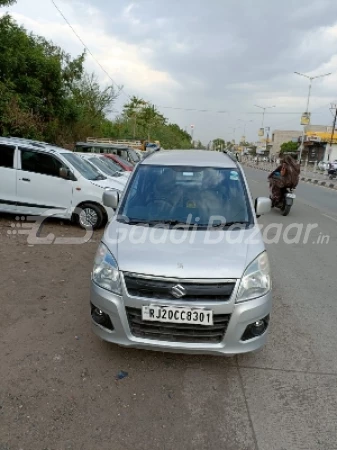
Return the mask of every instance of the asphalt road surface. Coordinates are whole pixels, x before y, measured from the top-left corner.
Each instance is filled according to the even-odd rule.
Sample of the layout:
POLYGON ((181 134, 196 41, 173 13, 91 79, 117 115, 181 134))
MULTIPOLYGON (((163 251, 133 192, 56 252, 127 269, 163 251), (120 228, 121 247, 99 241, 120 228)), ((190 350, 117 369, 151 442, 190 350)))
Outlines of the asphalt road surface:
MULTIPOLYGON (((91 242, 81 245, 27 245, 25 236, 13 235, 12 218, 0 219, 0 254, 1 260, 0 283, 0 450, 254 450, 337 450, 337 353, 336 348, 337 330, 336 260, 337 192, 303 183, 299 186, 294 207, 288 217, 284 217, 276 210, 259 220, 263 227, 273 223, 283 225, 281 241, 267 244, 273 271, 274 301, 271 328, 267 345, 262 351, 249 355, 230 358, 179 355, 124 349, 102 342, 92 334, 89 325, 89 275, 100 234, 96 233, 91 242), (302 236, 297 235, 298 228, 287 228, 291 223, 304 224, 302 236), (121 369, 129 375, 117 381, 116 376, 121 369), (306 239, 304 235, 308 224, 315 225, 306 239)), ((246 169, 253 196, 268 195, 265 172, 246 169)), ((82 233, 76 228, 56 222, 47 225, 42 235, 52 232, 60 236, 71 236, 82 233)), ((271 243, 277 236, 278 230, 270 226, 265 238, 271 243)))

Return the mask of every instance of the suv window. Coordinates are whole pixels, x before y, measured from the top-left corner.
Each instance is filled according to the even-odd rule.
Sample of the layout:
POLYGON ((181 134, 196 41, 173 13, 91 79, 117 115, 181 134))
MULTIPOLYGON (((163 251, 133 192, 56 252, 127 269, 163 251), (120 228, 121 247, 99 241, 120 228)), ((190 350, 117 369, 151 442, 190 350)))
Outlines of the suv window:
POLYGON ((51 155, 44 153, 20 148, 21 152, 21 166, 22 170, 41 174, 58 177, 60 176, 59 173, 61 168, 65 167, 63 163, 51 155))
POLYGON ((11 146, 4 145, 0 145, 0 167, 13 168, 14 166, 14 157, 15 147, 11 146))

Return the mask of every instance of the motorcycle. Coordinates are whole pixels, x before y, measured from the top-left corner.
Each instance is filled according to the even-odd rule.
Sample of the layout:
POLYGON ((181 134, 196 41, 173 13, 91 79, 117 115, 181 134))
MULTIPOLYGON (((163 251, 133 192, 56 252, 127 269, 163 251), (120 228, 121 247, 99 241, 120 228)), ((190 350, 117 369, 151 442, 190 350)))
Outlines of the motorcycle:
POLYGON ((294 189, 284 188, 282 188, 281 191, 282 194, 280 203, 276 205, 272 200, 272 208, 275 207, 280 209, 283 216, 287 216, 289 213, 293 204, 294 200, 297 197, 294 193, 294 189))
POLYGON ((336 177, 337 179, 337 169, 333 168, 334 169, 329 169, 328 172, 328 178, 331 180, 335 179, 336 177))

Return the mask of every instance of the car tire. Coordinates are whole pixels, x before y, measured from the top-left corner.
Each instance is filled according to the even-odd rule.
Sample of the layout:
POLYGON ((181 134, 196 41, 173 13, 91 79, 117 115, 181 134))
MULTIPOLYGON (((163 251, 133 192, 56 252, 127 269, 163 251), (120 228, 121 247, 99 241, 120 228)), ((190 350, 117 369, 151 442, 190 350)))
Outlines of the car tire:
POLYGON ((88 202, 81 205, 77 207, 77 211, 74 215, 75 220, 80 227, 84 229, 91 229, 95 230, 101 228, 105 221, 105 216, 104 212, 100 206, 93 203, 88 202))

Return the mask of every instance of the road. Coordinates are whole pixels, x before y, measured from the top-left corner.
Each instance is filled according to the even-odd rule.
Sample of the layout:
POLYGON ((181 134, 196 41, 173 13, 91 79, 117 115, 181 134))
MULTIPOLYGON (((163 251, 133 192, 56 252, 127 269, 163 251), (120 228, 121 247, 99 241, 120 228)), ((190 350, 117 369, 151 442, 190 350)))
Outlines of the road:
MULTIPOLYGON (((9 217, 0 221, 0 253, 2 264, 0 275, 0 350, 2 355, 0 369, 0 450, 220 450, 337 450, 337 393, 336 389, 337 361, 336 342, 337 338, 336 263, 337 193, 320 187, 301 184, 297 191, 298 197, 289 217, 282 217, 277 210, 260 219, 261 225, 282 224, 285 228, 294 222, 315 225, 306 244, 302 238, 292 244, 281 242, 267 244, 273 271, 274 303, 270 334, 266 348, 254 354, 230 358, 181 355, 123 349, 102 342, 90 332, 88 313, 90 269, 100 235, 96 232, 91 242, 80 245, 37 245, 29 248, 24 237, 7 233, 13 230, 9 217), (121 369, 129 375, 118 382, 115 377, 121 369), (329 236, 329 243, 316 244, 323 236, 329 236)), ((266 173, 248 168, 246 172, 254 196, 267 195, 266 173)), ((43 235, 52 232, 66 237, 80 232, 73 227, 55 222, 47 225, 43 235)), ((286 238, 295 239, 297 231, 288 229, 286 238)), ((271 228, 267 237, 270 243, 277 233, 271 228)))
MULTIPOLYGON (((323 211, 327 214, 337 215, 337 210, 336 191, 325 187, 312 185, 312 184, 304 182, 300 182, 296 190, 296 193, 299 197, 301 203, 312 207, 318 210, 323 211)), ((256 183, 264 187, 263 191, 265 196, 268 188, 267 180, 268 172, 256 169, 245 168, 245 172, 251 182, 251 185, 256 187, 256 183)))

